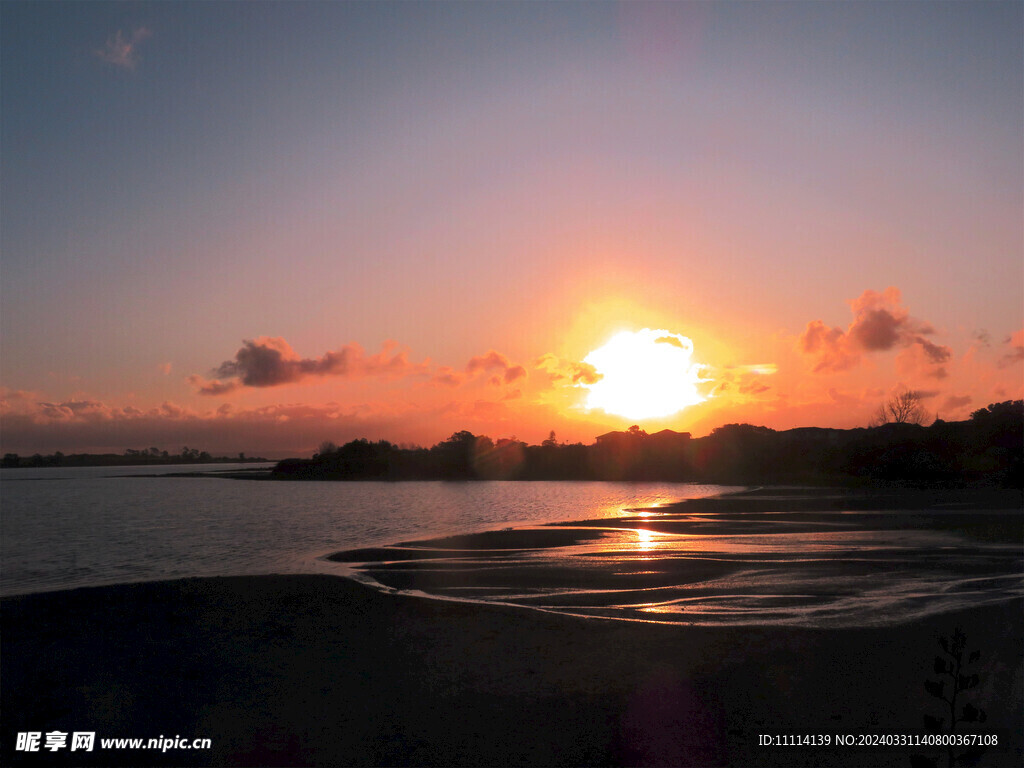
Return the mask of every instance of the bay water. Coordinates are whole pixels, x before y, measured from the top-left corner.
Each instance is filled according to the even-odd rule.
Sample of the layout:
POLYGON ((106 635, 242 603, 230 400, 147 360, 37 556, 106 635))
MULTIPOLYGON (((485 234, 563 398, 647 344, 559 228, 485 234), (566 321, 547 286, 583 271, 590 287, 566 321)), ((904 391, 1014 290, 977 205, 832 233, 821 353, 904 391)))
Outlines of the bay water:
MULTIPOLYGON (((314 572, 345 573, 344 566, 321 559, 339 550, 533 523, 624 515, 629 509, 662 506, 682 499, 709 496, 731 489, 719 486, 661 483, 563 482, 285 482, 166 476, 198 469, 195 465, 169 466, 9 469, 0 472, 0 596, 87 586, 185 577, 314 572)), ((198 468, 210 472, 254 469, 253 463, 198 468)))

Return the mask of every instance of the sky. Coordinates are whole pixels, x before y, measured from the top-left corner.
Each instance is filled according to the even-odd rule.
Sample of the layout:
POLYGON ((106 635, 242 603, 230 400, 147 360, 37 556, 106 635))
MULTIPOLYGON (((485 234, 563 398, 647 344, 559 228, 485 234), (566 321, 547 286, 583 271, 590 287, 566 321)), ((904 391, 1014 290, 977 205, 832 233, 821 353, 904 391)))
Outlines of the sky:
POLYGON ((668 428, 702 435, 725 423, 849 428, 867 425, 879 404, 898 391, 920 392, 930 416, 955 421, 990 403, 1024 397, 1024 11, 1022 3, 707 3, 5 2, 0 16, 0 450, 22 454, 183 447, 233 454, 310 455, 322 441, 361 438, 429 446, 462 429, 500 439, 582 441, 635 424, 650 432, 668 428), (601 347, 632 332, 632 351, 609 362, 601 347), (647 407, 678 392, 680 407, 647 407), (668 368, 646 366, 672 352, 668 368))

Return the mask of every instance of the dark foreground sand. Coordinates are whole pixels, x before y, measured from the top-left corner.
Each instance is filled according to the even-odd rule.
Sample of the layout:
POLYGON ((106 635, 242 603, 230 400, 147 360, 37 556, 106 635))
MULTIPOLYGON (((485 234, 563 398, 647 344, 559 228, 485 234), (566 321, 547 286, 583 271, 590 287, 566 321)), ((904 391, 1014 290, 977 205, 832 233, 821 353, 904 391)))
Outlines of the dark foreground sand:
POLYGON ((985 752, 981 765, 1021 766, 1024 717, 1024 624, 1021 600, 883 629, 823 630, 684 627, 608 621, 380 594, 345 579, 327 576, 272 576, 189 580, 98 588, 5 599, 2 603, 2 765, 597 765, 910 766, 913 752, 947 760, 940 748, 760 747, 759 734, 925 734, 923 714, 943 715, 940 704, 923 689, 939 649, 936 637, 963 626, 971 649, 980 649, 979 684, 969 699, 988 711, 988 722, 970 730, 997 735, 1000 745, 985 752), (96 731, 97 738, 178 736, 212 738, 212 751, 105 751, 16 753, 17 731, 96 731))

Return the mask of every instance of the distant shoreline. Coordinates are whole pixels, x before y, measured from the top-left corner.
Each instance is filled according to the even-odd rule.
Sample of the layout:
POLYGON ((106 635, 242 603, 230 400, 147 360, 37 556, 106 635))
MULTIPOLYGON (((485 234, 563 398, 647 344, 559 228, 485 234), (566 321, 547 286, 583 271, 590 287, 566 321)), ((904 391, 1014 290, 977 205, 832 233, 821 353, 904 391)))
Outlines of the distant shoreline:
MULTIPOLYGON (((241 459, 229 457, 216 457, 200 460, 183 460, 178 456, 165 459, 158 457, 147 460, 127 458, 112 453, 108 459, 101 455, 91 456, 84 460, 79 460, 77 455, 65 456, 57 463, 44 463, 6 464, 0 465, 0 471, 14 469, 54 469, 111 467, 164 466, 207 466, 221 464, 253 464, 257 463, 274 464, 273 460, 258 457, 241 459)), ((31 462, 33 457, 19 457, 19 461, 31 462)), ((46 460, 52 457, 41 457, 46 460)))

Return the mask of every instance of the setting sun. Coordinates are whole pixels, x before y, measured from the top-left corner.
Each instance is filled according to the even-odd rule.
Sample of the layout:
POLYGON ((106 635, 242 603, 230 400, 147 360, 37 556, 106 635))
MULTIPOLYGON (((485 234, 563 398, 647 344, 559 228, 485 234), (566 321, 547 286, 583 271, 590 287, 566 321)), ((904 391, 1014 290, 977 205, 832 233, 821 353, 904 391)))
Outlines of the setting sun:
POLYGON ((639 420, 668 416, 705 399, 698 392, 701 366, 692 362, 693 345, 690 339, 668 331, 645 328, 639 331, 619 333, 604 345, 586 356, 583 361, 592 366, 601 377, 597 382, 583 385, 590 390, 584 405, 588 409, 601 409, 609 413, 639 420))

